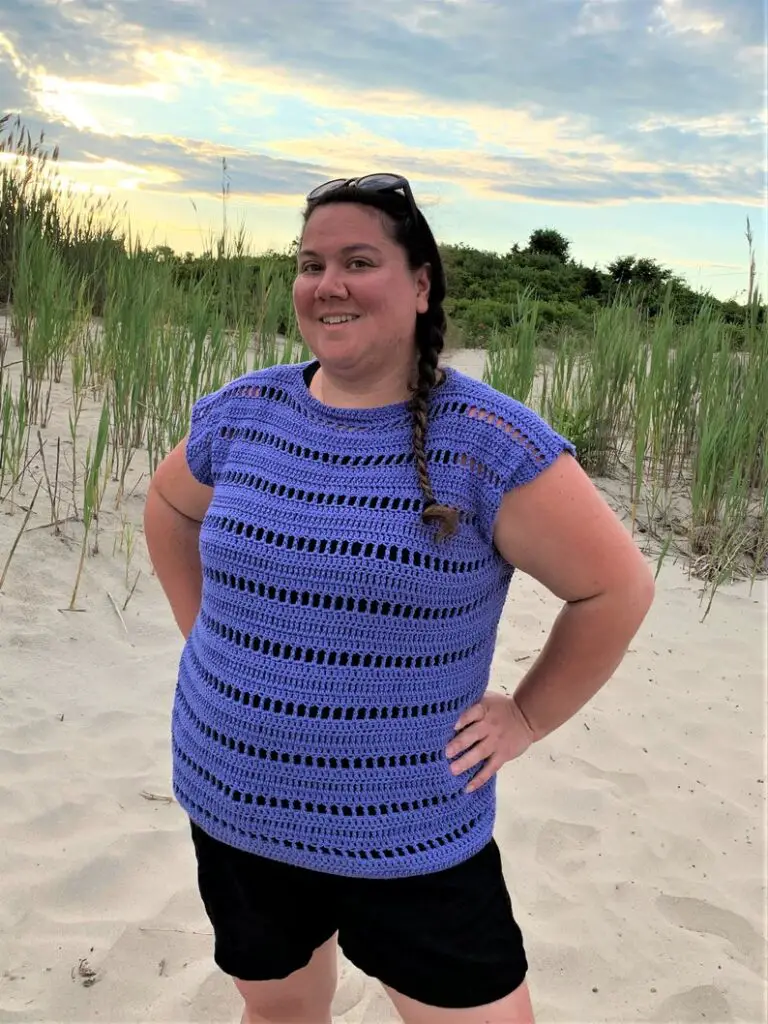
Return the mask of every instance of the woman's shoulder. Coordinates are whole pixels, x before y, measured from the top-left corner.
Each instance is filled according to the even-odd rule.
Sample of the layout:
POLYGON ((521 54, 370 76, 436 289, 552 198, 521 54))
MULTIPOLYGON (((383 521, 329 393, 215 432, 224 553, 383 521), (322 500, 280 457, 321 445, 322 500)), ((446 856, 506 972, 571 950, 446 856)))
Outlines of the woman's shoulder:
POLYGON ((532 481, 565 452, 576 457, 576 447, 536 411, 518 399, 498 390, 486 382, 449 368, 447 372, 445 398, 436 409, 440 437, 435 444, 454 453, 452 461, 464 468, 472 480, 472 492, 480 528, 490 539, 503 495, 510 490, 532 481))
POLYGON ((443 430, 456 445, 480 459, 483 465, 493 470, 492 478, 497 481, 530 479, 563 453, 577 454, 573 443, 531 406, 483 381, 455 369, 447 368, 446 399, 437 409, 438 418, 443 420, 443 430))
POLYGON ((529 427, 541 429, 555 429, 542 416, 530 406, 511 395, 495 388, 489 383, 450 366, 445 368, 446 376, 446 396, 451 398, 447 408, 443 405, 444 412, 450 411, 461 417, 483 423, 502 432, 508 432, 507 427, 519 430, 529 427))

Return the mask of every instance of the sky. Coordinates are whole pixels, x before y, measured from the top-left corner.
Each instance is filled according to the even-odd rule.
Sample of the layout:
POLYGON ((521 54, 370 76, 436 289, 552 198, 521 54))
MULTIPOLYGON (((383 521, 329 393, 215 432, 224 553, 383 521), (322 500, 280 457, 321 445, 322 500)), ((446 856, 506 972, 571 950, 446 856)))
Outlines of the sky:
POLYGON ((0 113, 19 113, 34 137, 43 129, 48 146, 60 145, 60 176, 74 188, 108 195, 146 242, 198 253, 222 228, 222 183, 227 182, 227 225, 246 231, 251 251, 282 250, 297 236, 305 193, 327 179, 383 171, 405 174, 439 241, 505 252, 537 228, 554 227, 570 239, 573 257, 601 268, 619 255, 650 256, 718 298, 744 298, 748 268, 747 217, 751 220, 763 293, 768 293, 766 193, 766 0, 0 0, 0 113))

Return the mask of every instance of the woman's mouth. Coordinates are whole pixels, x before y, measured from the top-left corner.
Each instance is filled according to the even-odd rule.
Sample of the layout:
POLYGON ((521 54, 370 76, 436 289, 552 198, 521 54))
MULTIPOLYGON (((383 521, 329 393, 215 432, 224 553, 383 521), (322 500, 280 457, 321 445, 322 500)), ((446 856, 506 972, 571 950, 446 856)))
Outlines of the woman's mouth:
POLYGON ((343 326, 349 323, 356 321, 359 317, 353 314, 342 314, 340 315, 331 315, 322 317, 320 321, 324 326, 330 328, 343 326))

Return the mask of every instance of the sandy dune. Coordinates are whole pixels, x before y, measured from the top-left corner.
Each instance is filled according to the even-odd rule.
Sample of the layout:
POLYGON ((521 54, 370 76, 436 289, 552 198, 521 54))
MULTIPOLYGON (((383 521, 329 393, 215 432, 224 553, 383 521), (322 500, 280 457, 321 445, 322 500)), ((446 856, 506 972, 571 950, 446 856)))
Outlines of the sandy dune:
MULTIPOLYGON (((671 563, 662 569, 655 606, 618 675, 585 712, 502 773, 497 834, 532 966, 530 980, 540 1022, 757 1022, 765 1019, 766 620, 768 587, 740 585, 720 591, 708 620, 701 622, 700 585, 671 563)), ((192 851, 183 815, 170 799, 169 717, 180 641, 139 537, 126 579, 126 552, 119 550, 122 515, 139 525, 147 478, 138 459, 128 479, 135 491, 119 511, 101 515, 99 553, 87 561, 76 612, 61 611, 68 605, 78 558, 78 526, 67 523, 60 538, 43 528, 24 535, 13 560, 0 602, 0 1022, 235 1022, 239 1003, 212 963, 210 931, 196 892, 192 851), (120 621, 112 602, 122 607, 139 568, 142 575, 120 621)), ((512 589, 499 640, 492 685, 512 690, 543 641, 558 604, 531 580, 520 578, 512 589)), ((361 1024, 396 1020, 378 985, 343 962, 335 1010, 339 1021, 361 1024)), ((0 514, 0 570, 20 525, 22 512, 0 514)), ((66 435, 67 386, 54 392, 56 412, 45 436, 66 435)), ((50 519, 42 491, 29 527, 43 526, 50 519)), ((477 369, 477 354, 456 355, 455 364, 477 369)))

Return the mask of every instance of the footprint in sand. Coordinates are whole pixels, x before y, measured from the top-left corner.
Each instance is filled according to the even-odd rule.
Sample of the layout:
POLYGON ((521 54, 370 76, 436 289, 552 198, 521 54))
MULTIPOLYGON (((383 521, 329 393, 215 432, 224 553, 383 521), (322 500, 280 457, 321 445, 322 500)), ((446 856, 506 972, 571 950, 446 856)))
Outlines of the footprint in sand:
POLYGON ((573 761, 575 766, 585 775, 592 778, 606 781, 617 788, 624 797, 632 797, 645 794, 648 790, 647 784, 641 776, 630 772, 608 771, 599 768, 587 761, 573 757, 573 761))
POLYGON ((706 901, 694 898, 663 895, 656 900, 658 908, 670 922, 691 931, 718 936, 730 942, 737 954, 735 958, 759 976, 764 978, 763 942, 759 934, 745 918, 731 911, 721 908, 706 901))
POLYGON ((536 846, 536 857, 538 862, 550 866, 556 866, 561 872, 570 874, 585 867, 586 860, 581 854, 596 842, 599 834, 598 830, 591 826, 550 819, 544 824, 539 834, 536 846))
POLYGON ((699 986, 689 990, 677 993, 663 1002, 654 1014, 653 1020, 663 1024, 687 1024, 691 1022, 711 1021, 720 1024, 733 1021, 733 1015, 729 1004, 721 992, 713 986, 699 986))

